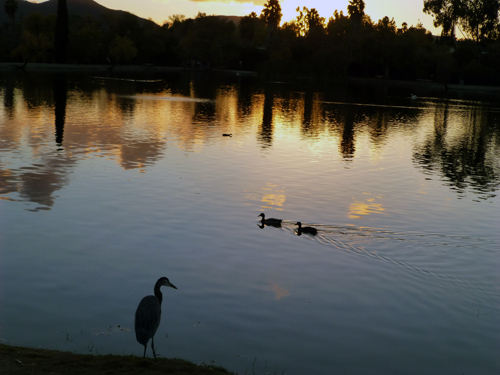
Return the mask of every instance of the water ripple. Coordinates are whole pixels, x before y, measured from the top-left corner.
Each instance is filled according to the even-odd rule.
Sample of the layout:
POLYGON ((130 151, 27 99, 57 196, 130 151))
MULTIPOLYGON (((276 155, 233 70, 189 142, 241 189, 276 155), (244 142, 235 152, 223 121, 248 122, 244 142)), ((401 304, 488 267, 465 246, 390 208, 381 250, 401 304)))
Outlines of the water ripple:
MULTIPOLYGON (((477 247, 492 249, 500 248, 499 244, 494 240, 462 235, 449 235, 438 233, 426 233, 414 231, 392 231, 387 229, 368 227, 344 226, 306 223, 318 229, 318 235, 301 234, 301 237, 324 245, 397 265, 424 276, 428 276, 451 283, 457 286, 471 288, 488 294, 497 296, 499 292, 491 287, 483 286, 463 278, 455 277, 414 264, 417 260, 407 255, 408 260, 399 260, 397 255, 406 256, 402 253, 394 253, 387 255, 367 248, 377 248, 376 241, 381 240, 385 243, 393 241, 411 243, 412 247, 421 248, 438 247, 447 249, 458 248, 471 249, 471 244, 475 244, 472 248, 477 247)), ((298 235, 294 221, 283 220, 281 230, 291 234, 298 235)), ((426 262, 432 265, 432 260, 427 256, 426 262)))

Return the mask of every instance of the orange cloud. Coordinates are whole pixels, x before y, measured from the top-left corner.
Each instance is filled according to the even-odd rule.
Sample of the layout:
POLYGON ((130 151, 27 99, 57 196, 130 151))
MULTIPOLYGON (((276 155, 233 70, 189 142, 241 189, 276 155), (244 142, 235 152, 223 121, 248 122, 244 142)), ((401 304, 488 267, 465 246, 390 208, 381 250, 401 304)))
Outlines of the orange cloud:
POLYGON ((253 5, 264 6, 264 4, 268 1, 266 0, 191 0, 189 1, 196 2, 215 2, 224 4, 239 3, 245 4, 252 3, 253 5))

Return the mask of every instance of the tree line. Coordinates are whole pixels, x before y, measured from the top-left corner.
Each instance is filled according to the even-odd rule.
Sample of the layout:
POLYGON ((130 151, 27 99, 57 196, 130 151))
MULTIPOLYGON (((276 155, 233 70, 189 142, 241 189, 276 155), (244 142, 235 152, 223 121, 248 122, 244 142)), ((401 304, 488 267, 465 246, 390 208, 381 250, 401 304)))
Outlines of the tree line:
POLYGON ((373 77, 408 80, 428 80, 445 83, 488 84, 500 85, 500 24, 499 20, 500 4, 498 0, 461 1, 457 0, 423 0, 423 11, 433 15, 435 26, 443 29, 441 36, 434 36, 420 24, 410 26, 406 23, 398 26, 393 18, 385 17, 375 22, 364 12, 365 4, 363 0, 349 0, 346 13, 337 10, 327 19, 321 16, 316 9, 298 8, 296 19, 281 24, 282 11, 278 0, 268 0, 260 14, 252 13, 234 22, 227 17, 199 14, 194 18, 187 18, 181 15, 172 16, 161 26, 128 13, 105 12, 99 17, 68 15, 65 0, 59 0, 58 14, 49 16, 33 13, 16 23, 15 17, 17 0, 6 0, 4 7, 10 21, 0 26, 0 61, 33 62, 60 62, 90 64, 149 64, 195 68, 220 68, 256 71, 271 79, 313 79, 323 82, 340 79, 348 76, 373 77))

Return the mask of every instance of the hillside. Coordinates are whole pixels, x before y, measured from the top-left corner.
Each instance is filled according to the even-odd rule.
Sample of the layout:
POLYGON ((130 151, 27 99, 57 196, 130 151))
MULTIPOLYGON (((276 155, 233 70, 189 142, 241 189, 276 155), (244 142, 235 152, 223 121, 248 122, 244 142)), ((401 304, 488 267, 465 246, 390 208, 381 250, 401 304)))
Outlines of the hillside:
MULTIPOLYGON (((103 12, 111 12, 119 14, 125 13, 124 11, 118 10, 113 10, 101 5, 93 0, 67 0, 68 6, 68 12, 70 15, 85 16, 89 15, 99 19, 103 12)), ((41 3, 33 3, 23 0, 19 0, 19 6, 16 15, 16 20, 19 20, 23 18, 27 15, 34 12, 38 12, 44 15, 56 14, 57 10, 57 0, 51 0, 41 3)), ((0 23, 3 23, 7 21, 7 14, 5 13, 4 6, 5 0, 0 0, 0 23)), ((141 22, 152 22, 139 17, 138 17, 141 22)))

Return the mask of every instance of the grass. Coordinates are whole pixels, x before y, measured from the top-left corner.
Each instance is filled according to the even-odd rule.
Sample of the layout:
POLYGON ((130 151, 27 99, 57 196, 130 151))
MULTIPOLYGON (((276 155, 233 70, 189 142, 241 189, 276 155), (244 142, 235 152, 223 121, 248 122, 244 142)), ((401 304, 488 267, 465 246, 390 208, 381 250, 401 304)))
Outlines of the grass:
POLYGON ((0 344, 0 373, 4 375, 49 375, 69 374, 90 375, 112 374, 129 375, 135 374, 148 375, 227 375, 232 373, 220 367, 208 365, 197 365, 188 361, 177 359, 158 358, 157 360, 132 356, 102 355, 86 355, 42 349, 25 348, 0 344))

